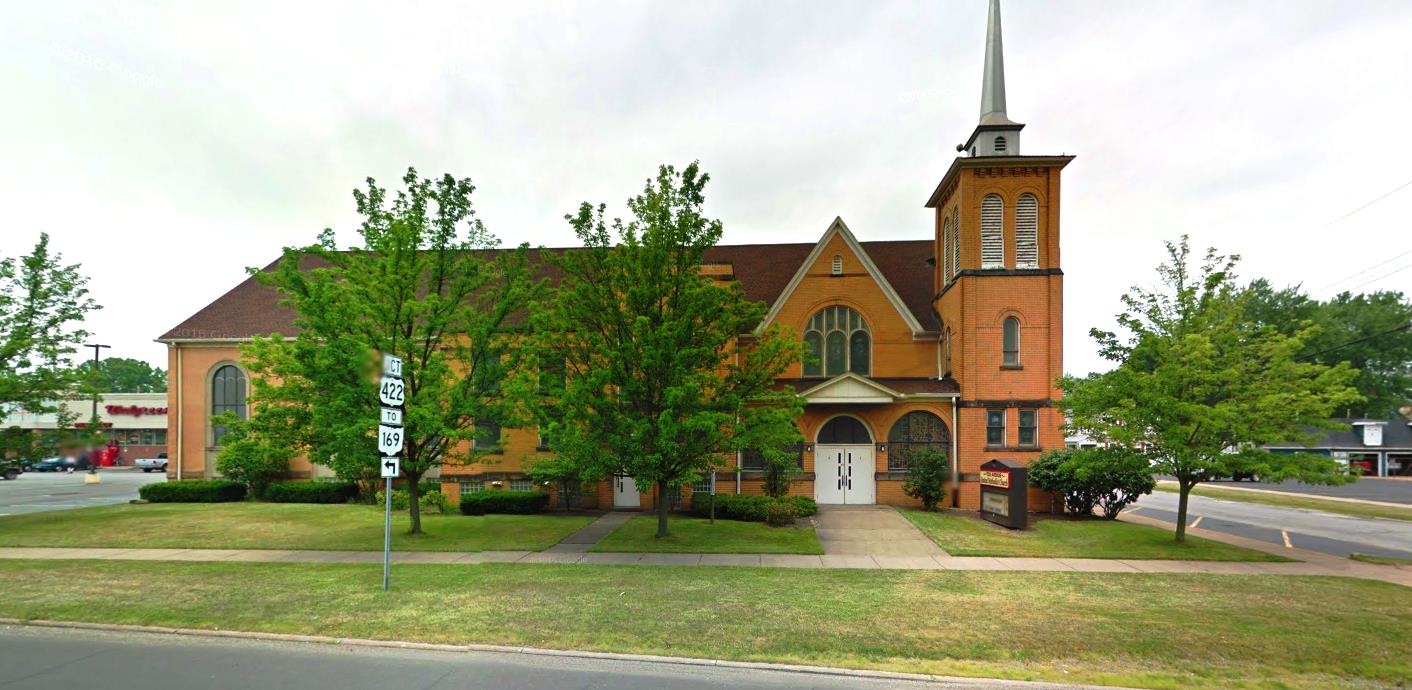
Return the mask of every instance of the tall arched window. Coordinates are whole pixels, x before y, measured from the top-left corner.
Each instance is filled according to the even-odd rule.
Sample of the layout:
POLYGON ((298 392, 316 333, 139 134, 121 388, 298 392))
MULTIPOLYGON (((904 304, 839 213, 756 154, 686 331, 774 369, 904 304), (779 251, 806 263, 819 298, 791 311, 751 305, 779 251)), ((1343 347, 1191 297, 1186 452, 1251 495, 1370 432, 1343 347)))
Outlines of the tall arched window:
POLYGON ((944 220, 941 235, 941 242, 942 246, 941 253, 942 284, 944 285, 950 282, 951 278, 951 262, 950 258, 951 244, 951 228, 952 222, 950 216, 944 220))
POLYGON ((829 306, 818 312, 810 319, 804 334, 805 355, 804 376, 835 376, 847 372, 870 375, 871 336, 867 323, 856 311, 844 306, 829 306))
POLYGON ((1004 268, 1003 211, 1003 201, 998 194, 989 194, 982 200, 981 209, 980 237, 981 241, 981 269, 1004 268))
MULTIPOLYGON (((229 412, 234 414, 236 418, 242 420, 247 417, 247 382, 244 372, 234 365, 227 364, 219 367, 214 373, 211 380, 211 412, 212 416, 229 412)), ((228 429, 219 425, 213 425, 212 430, 213 446, 219 446, 228 429)))
POLYGON ((1020 366, 1019 346, 1020 340, 1020 323, 1018 318, 1012 316, 1005 319, 1003 323, 1003 365, 1013 367, 1020 366))
POLYGON ((919 410, 906 413, 892 426, 888 436, 888 471, 907 471, 910 457, 927 449, 945 454, 949 454, 949 434, 942 420, 936 415, 926 411, 919 410))
POLYGON ((1016 204, 1015 236, 1016 268, 1038 268, 1039 264, 1038 231, 1038 208, 1037 199, 1034 194, 1024 193, 1018 198, 1016 204))
POLYGON ((952 217, 953 221, 952 228, 952 240, 951 244, 952 252, 952 278, 954 279, 959 275, 960 267, 960 224, 959 212, 953 210, 952 217))

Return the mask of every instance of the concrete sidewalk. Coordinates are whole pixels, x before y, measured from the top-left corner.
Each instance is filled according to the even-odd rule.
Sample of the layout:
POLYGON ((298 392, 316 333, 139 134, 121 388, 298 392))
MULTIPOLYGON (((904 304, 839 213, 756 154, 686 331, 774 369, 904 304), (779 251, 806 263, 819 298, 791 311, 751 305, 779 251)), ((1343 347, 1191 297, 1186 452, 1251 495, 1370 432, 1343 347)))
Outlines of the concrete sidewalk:
MULTIPOLYGON (((472 564, 497 562, 516 563, 770 567, 787 568, 902 569, 980 571, 1013 571, 1281 575, 1352 577, 1412 586, 1412 569, 1376 565, 1328 557, 1288 563, 1063 558, 1024 558, 931 556, 692 554, 652 553, 600 553, 491 551, 483 552, 394 552, 393 561, 400 564, 472 564)), ((263 550, 54 548, 0 547, 0 559, 78 559, 250 562, 343 563, 380 563, 381 552, 349 551, 263 550)))

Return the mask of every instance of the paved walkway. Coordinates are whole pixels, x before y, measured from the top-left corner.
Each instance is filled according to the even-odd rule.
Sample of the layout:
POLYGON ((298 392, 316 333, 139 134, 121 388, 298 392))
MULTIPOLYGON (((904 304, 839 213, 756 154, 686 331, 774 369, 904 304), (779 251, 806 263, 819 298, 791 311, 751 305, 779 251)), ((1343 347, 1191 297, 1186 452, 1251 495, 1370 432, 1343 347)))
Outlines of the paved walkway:
POLYGON ((620 511, 607 513, 593 522, 570 535, 554 546, 547 549, 545 553, 582 553, 587 552, 589 548, 615 530, 637 513, 620 511))
MULTIPOLYGON (((793 568, 902 569, 981 571, 1012 571, 1233 574, 1248 575, 1303 575, 1356 577, 1412 586, 1412 569, 1369 564, 1326 556, 1304 562, 1277 563, 1111 559, 962 557, 945 556, 829 555, 820 556, 790 555, 633 553, 579 553, 557 552, 489 551, 485 552, 394 552, 393 561, 400 564, 472 564, 492 562, 579 564, 778 567, 793 568)), ((185 561, 340 563, 379 563, 381 552, 348 551, 70 548, 50 548, 0 547, 0 559, 83 559, 185 561)))
POLYGON ((887 557, 926 558, 945 554, 936 544, 893 508, 883 505, 836 506, 823 505, 812 519, 825 554, 831 556, 883 556, 887 557))

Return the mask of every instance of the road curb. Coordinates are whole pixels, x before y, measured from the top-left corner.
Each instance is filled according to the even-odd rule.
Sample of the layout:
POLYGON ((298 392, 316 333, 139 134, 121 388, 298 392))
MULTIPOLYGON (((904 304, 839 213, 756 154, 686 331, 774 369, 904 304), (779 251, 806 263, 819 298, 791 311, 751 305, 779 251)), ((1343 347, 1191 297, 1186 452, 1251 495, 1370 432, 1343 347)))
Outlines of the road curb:
MULTIPOLYGON (((1374 506, 1379 507, 1406 509, 1412 509, 1412 505, 1399 503, 1356 498, 1331 496, 1309 493, 1264 489, 1252 487, 1235 486, 1223 483, 1218 484, 1204 483, 1206 487, 1219 490, 1227 490, 1275 496, 1279 496, 1374 506)), ((1160 480, 1159 484, 1177 486, 1177 482, 1169 480, 1160 480)), ((1202 496, 1214 500, 1223 500, 1217 496, 1202 496)), ((1381 518, 1368 516, 1369 519, 1396 519, 1394 518, 1381 518)), ((1294 509, 1303 509, 1290 506, 1285 506, 1294 509)), ((1318 508, 1308 508, 1314 511, 1318 508)), ((1377 478, 1380 480, 1389 478, 1377 478)))
POLYGON ((137 633, 274 642, 286 642, 355 647, 400 649, 452 653, 492 653, 605 660, 685 666, 762 670, 839 677, 908 681, 1002 688, 1065 688, 1077 690, 1125 690, 1120 686, 1075 685, 1042 681, 1009 680, 978 677, 950 676, 789 664, 722 660, 699 658, 480 644, 447 644, 277 633, 195 629, 154 626, 95 623, 75 621, 29 620, 0 617, 0 625, 45 628, 85 630, 119 633, 137 633))

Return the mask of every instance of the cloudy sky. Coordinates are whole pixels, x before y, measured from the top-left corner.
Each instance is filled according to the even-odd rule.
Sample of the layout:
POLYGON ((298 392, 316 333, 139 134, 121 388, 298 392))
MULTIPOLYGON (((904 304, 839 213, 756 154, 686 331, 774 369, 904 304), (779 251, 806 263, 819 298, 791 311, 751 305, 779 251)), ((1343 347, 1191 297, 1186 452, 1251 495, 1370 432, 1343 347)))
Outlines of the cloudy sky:
MULTIPOLYGON (((165 349, 151 340, 227 290, 286 245, 308 243, 326 226, 353 240, 352 189, 369 175, 390 183, 407 167, 474 178, 479 214, 504 241, 561 246, 573 242, 562 216, 584 199, 621 205, 661 163, 699 160, 713 176, 709 209, 726 223, 726 243, 814 241, 838 215, 864 240, 928 238, 933 228, 923 204, 977 120, 985 19, 985 2, 556 2, 411 4, 23 2, 0 7, 0 254, 16 255, 47 230, 67 259, 82 263, 102 309, 90 328, 118 354, 166 365, 165 349)), ((1010 116, 1025 123, 1024 153, 1079 155, 1063 175, 1063 264, 1066 274, 1066 366, 1075 374, 1101 367, 1086 330, 1110 322, 1121 290, 1152 280, 1163 240, 1184 233, 1245 257, 1243 272, 1327 295, 1341 288, 1412 290, 1412 126, 1412 4, 1405 2, 1174 2, 1006 0, 1003 9, 1010 116)))

